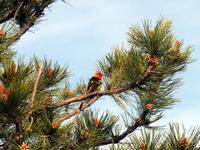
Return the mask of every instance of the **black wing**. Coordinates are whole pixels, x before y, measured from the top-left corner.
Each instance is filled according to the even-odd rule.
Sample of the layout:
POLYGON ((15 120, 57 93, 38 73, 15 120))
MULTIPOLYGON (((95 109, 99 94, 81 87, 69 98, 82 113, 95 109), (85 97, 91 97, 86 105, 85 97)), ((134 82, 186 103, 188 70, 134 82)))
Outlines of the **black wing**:
POLYGON ((87 88, 87 92, 90 93, 96 91, 101 84, 101 80, 100 79, 96 77, 92 77, 89 82, 87 88))

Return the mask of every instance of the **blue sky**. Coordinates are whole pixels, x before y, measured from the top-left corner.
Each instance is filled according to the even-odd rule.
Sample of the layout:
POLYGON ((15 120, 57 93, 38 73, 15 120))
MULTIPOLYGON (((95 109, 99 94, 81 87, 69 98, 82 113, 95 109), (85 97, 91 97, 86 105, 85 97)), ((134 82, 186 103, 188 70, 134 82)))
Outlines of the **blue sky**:
MULTIPOLYGON (((158 122, 158 123, 163 125, 173 121, 183 123, 187 126, 195 125, 200 122, 200 118, 198 115, 200 111, 199 107, 200 103, 199 97, 200 71, 198 69, 200 65, 199 59, 200 55, 200 29, 199 31, 200 21, 198 18, 200 14, 200 0, 151 0, 84 0, 70 0, 69 2, 72 6, 67 5, 59 1, 52 5, 51 9, 46 11, 46 15, 41 23, 38 24, 35 28, 31 29, 34 33, 30 32, 23 36, 19 42, 13 47, 18 51, 18 55, 23 55, 27 60, 35 54, 40 57, 46 56, 54 61, 58 61, 61 65, 69 65, 72 74, 71 79, 72 85, 82 78, 87 79, 91 76, 96 69, 96 61, 101 58, 107 53, 111 51, 114 46, 118 44, 126 44, 126 34, 130 25, 140 23, 144 19, 149 19, 154 22, 163 16, 173 20, 174 28, 173 26, 174 32, 178 38, 184 41, 186 45, 192 45, 194 49, 192 56, 196 61, 188 66, 187 70, 180 74, 184 82, 183 86, 175 92, 175 97, 181 100, 173 109, 166 112, 165 118, 158 122)), ((104 98, 95 104, 94 106, 103 110, 109 109, 115 113, 120 111, 111 99, 104 98)))

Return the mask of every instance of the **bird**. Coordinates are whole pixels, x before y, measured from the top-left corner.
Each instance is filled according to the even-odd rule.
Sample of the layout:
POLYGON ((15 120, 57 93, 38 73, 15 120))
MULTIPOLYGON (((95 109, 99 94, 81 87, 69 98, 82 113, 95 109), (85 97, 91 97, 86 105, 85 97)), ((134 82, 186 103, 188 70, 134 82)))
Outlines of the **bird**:
MULTIPOLYGON (((100 90, 102 87, 102 78, 103 76, 101 72, 98 71, 94 73, 94 74, 90 79, 88 85, 87 84, 86 94, 89 94, 96 91, 100 91, 100 90)), ((83 104, 83 103, 82 101, 79 107, 79 111, 81 111, 83 104)))
POLYGON ((94 73, 94 74, 90 79, 88 84, 87 87, 86 93, 89 94, 93 92, 98 91, 101 89, 102 85, 102 76, 103 76, 101 72, 98 72, 94 73))

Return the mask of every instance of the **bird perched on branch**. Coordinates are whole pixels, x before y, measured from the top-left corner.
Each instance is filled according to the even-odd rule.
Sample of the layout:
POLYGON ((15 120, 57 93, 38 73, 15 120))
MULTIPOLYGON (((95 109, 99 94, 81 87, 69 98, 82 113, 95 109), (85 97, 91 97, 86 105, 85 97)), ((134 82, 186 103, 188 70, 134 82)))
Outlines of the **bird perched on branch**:
MULTIPOLYGON (((87 87, 86 94, 89 94, 93 92, 98 91, 101 89, 102 85, 102 76, 103 76, 101 72, 96 72, 90 79, 88 84, 87 87)), ((81 111, 83 104, 83 102, 81 102, 81 104, 79 108, 80 112, 81 111)))
POLYGON ((88 94, 94 92, 95 91, 99 91, 101 89, 102 85, 102 73, 100 72, 96 72, 90 79, 88 84, 86 93, 88 94))

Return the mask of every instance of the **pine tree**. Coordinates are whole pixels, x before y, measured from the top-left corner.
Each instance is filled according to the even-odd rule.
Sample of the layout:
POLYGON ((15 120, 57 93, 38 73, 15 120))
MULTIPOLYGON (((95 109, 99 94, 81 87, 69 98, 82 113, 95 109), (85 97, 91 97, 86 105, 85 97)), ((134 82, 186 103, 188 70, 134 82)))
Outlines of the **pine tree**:
POLYGON ((177 73, 184 71, 188 63, 191 63, 191 47, 184 47, 182 41, 176 38, 171 29, 172 21, 163 18, 157 21, 155 27, 147 20, 140 26, 131 26, 128 33, 128 47, 115 47, 113 52, 109 53, 102 59, 97 62, 97 68, 103 75, 103 89, 92 92, 86 92, 86 88, 87 82, 82 81, 73 88, 67 85, 63 86, 63 83, 68 82, 70 73, 68 68, 48 60, 44 60, 34 57, 27 63, 22 59, 16 59, 16 52, 12 49, 12 45, 16 43, 20 38, 24 34, 39 21, 44 14, 44 9, 48 7, 56 1, 54 0, 5 0, 0 2, 0 107, 0 148, 11 150, 65 150, 104 149, 106 144, 108 149, 113 149, 124 150, 128 149, 139 150, 195 150, 199 149, 197 146, 200 139, 200 129, 197 127, 191 128, 188 132, 179 125, 174 123, 169 125, 169 131, 165 131, 160 127, 151 124, 163 118, 164 112, 174 106, 177 102, 173 95, 174 90, 180 85, 180 78, 177 77, 177 73), (118 105, 124 110, 123 125, 119 117, 108 112, 100 114, 98 110, 93 110, 89 108, 95 102, 105 97, 109 96, 113 98, 118 105), (130 109, 125 109, 130 105, 130 109), (139 129, 140 133, 135 131, 139 129), (134 113, 130 112, 134 109, 134 113))

